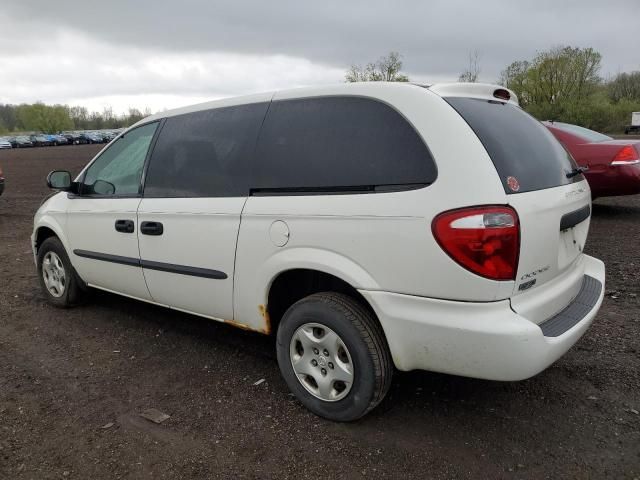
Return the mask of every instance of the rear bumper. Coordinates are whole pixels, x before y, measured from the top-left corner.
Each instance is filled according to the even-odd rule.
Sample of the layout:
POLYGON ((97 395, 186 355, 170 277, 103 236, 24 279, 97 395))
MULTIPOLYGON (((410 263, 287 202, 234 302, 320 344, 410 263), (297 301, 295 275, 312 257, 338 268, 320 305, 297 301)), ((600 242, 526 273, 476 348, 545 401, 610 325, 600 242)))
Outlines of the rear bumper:
MULTIPOLYGON (((605 271, 603 262, 584 255, 584 276, 592 279, 598 288, 587 292, 593 298, 587 299, 582 289, 563 311, 554 315, 539 325, 512 310, 509 300, 483 303, 460 302, 425 298, 386 292, 360 291, 376 311, 386 335, 393 359, 397 369, 405 371, 419 369, 492 380, 514 381, 528 378, 542 371, 567 352, 586 331, 595 317, 603 300, 605 271), (543 331, 547 322, 555 322, 554 328, 543 331)), ((541 295, 547 295, 543 289, 541 295)))

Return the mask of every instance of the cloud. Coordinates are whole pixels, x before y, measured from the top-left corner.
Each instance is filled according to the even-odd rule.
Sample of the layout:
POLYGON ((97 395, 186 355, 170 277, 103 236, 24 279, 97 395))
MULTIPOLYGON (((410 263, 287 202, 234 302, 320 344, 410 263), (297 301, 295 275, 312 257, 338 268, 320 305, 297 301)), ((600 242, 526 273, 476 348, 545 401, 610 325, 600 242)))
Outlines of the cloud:
POLYGON ((585 0, 518 2, 506 0, 464 1, 460 0, 406 1, 368 0, 311 2, 250 0, 229 2, 202 0, 184 0, 180 2, 111 0, 97 6, 74 0, 59 0, 50 16, 51 4, 42 0, 4 0, 0 21, 0 101, 20 101, 99 102, 109 99, 152 101, 154 110, 174 101, 218 97, 302 85, 341 82, 346 68, 353 63, 365 64, 394 49, 404 54, 405 70, 414 79, 425 82, 453 79, 466 67, 468 52, 478 50, 481 55, 481 80, 496 81, 501 70, 513 60, 530 58, 537 52, 557 45, 590 46, 603 53, 603 74, 640 68, 640 60, 623 33, 637 31, 637 0, 585 0))
POLYGON ((46 47, 40 45, 29 53, 14 54, 5 62, 9 67, 0 69, 0 103, 15 103, 41 101, 48 103, 60 103, 85 105, 94 110, 101 110, 106 106, 112 106, 117 113, 125 111, 130 107, 151 107, 154 111, 218 98, 290 87, 342 81, 344 73, 340 68, 316 64, 307 59, 274 54, 261 56, 257 55, 220 52, 179 52, 148 48, 129 49, 95 40, 82 34, 64 32, 50 39, 46 47))

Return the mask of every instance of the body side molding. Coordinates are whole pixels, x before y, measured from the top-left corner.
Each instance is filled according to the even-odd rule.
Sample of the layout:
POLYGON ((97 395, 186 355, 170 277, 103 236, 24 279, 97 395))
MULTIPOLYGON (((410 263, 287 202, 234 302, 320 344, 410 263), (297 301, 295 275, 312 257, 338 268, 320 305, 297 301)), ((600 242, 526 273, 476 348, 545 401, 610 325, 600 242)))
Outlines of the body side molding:
POLYGON ((115 255, 77 249, 72 252, 80 257, 132 266, 171 273, 221 280, 229 278, 226 273, 217 270, 159 262, 115 255))

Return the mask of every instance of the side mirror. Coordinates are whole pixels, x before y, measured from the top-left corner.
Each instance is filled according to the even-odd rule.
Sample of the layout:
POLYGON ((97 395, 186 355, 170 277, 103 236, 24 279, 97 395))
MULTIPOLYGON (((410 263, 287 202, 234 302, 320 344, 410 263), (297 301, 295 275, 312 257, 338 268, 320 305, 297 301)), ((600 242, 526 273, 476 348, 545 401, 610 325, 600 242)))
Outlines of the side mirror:
POLYGON ((68 171, 53 171, 48 174, 47 179, 47 184, 49 188, 54 189, 65 191, 70 190, 72 184, 71 175, 68 171))

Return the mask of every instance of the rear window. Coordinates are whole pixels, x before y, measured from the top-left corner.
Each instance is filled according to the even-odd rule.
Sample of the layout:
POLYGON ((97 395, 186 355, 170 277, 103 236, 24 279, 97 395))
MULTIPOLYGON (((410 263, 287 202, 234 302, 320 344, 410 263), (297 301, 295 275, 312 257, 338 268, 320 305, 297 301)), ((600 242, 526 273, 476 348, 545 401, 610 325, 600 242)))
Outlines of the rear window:
POLYGON ((455 97, 444 98, 466 121, 474 131, 484 146, 492 160, 507 194, 529 192, 569 184, 583 179, 582 174, 567 179, 567 174, 577 167, 574 160, 549 131, 549 130, 534 118, 515 105, 489 100, 455 97))
POLYGON ((550 122, 550 125, 561 130, 572 134, 587 140, 594 143, 602 142, 612 140, 612 137, 608 136, 580 126, 558 122, 550 122))
POLYGON ((320 97, 315 98, 275 101, 271 104, 259 138, 255 159, 253 186, 258 190, 318 190, 337 191, 364 190, 374 191, 381 187, 398 186, 402 188, 422 186, 433 182, 437 175, 435 163, 426 145, 410 123, 392 107, 375 100, 357 97, 320 97))

